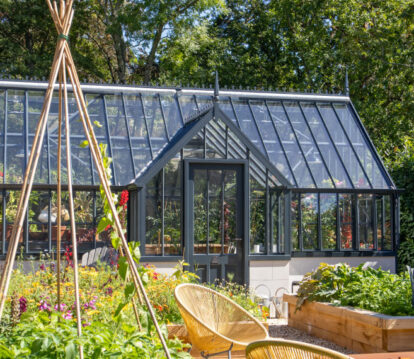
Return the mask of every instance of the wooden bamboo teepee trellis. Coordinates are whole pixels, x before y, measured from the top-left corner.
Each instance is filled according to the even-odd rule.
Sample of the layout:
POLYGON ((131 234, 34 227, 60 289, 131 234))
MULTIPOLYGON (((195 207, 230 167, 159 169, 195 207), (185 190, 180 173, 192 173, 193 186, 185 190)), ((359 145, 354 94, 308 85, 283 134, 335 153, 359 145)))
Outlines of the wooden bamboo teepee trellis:
MULTIPOLYGON (((142 295, 149 311, 162 344, 167 358, 171 358, 169 352, 132 256, 127 243, 111 192, 109 180, 106 175, 98 143, 95 136, 93 127, 91 123, 75 66, 68 43, 68 35, 74 15, 73 0, 60 0, 59 5, 54 1, 52 6, 51 0, 46 0, 56 28, 59 35, 49 80, 39 121, 37 126, 33 143, 24 178, 16 216, 0 282, 0 320, 2 316, 12 273, 18 244, 18 239, 22 231, 29 199, 38 162, 40 156, 55 84, 58 78, 59 86, 59 114, 57 186, 57 205, 58 209, 57 218, 58 233, 57 250, 57 280, 58 309, 60 310, 60 284, 61 200, 61 176, 62 118, 64 117, 66 140, 66 151, 69 203, 73 252, 76 314, 78 335, 80 336, 82 328, 81 323, 76 234, 74 213, 70 145, 70 129, 68 115, 67 75, 69 77, 83 127, 101 183, 115 222, 115 227, 121 240, 121 247, 129 265, 132 279, 137 293, 142 295)), ((83 358, 82 348, 80 347, 80 357, 83 358)))

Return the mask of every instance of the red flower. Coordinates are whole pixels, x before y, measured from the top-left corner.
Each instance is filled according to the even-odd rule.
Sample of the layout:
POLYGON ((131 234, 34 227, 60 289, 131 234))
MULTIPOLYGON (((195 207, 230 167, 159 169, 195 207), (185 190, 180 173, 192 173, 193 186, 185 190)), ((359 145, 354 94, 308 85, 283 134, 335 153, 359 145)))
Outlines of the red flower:
POLYGON ((111 227, 111 225, 109 224, 105 227, 105 231, 108 231, 111 227))
POLYGON ((123 206, 125 210, 129 197, 129 193, 128 190, 123 190, 121 194, 121 197, 119 202, 119 206, 123 206))

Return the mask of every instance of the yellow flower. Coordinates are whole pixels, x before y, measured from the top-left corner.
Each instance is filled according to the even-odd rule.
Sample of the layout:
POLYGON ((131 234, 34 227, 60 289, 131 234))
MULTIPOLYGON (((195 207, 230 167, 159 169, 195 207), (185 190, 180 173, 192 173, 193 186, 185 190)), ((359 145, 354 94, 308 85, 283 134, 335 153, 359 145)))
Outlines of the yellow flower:
POLYGON ((90 310, 92 311, 87 311, 87 313, 85 313, 89 316, 93 316, 92 315, 100 313, 100 311, 96 310, 90 310))

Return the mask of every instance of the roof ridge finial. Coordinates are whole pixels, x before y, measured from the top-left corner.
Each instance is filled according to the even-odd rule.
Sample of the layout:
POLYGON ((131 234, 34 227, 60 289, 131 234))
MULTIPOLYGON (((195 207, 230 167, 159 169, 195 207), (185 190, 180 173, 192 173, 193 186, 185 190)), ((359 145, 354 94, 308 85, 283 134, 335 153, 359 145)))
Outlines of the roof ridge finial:
POLYGON ((349 96, 350 94, 349 88, 349 84, 348 73, 347 66, 345 66, 345 95, 349 96))
POLYGON ((218 101, 219 97, 219 82, 218 71, 215 71, 215 79, 214 96, 214 100, 217 101, 218 101))

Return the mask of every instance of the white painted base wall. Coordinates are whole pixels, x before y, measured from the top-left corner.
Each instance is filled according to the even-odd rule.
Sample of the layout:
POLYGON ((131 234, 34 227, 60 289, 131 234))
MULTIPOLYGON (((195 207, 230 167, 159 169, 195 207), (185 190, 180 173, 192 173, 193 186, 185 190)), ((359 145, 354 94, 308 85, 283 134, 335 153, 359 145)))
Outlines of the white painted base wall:
POLYGON ((318 257, 300 258, 296 257, 285 261, 278 260, 268 261, 250 261, 250 288, 255 289, 258 294, 262 294, 270 297, 275 295, 276 290, 283 287, 290 292, 292 288, 292 282, 301 280, 305 274, 317 268, 321 263, 336 264, 344 262, 352 266, 357 266, 363 262, 370 266, 376 268, 380 267, 385 270, 389 270, 394 273, 395 271, 395 257, 318 257))

